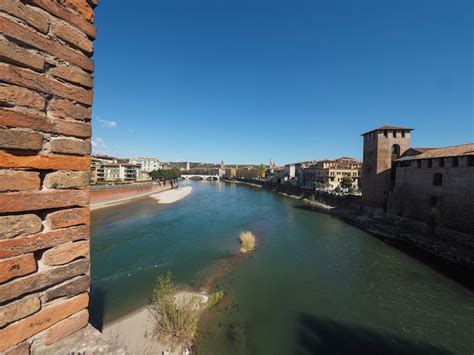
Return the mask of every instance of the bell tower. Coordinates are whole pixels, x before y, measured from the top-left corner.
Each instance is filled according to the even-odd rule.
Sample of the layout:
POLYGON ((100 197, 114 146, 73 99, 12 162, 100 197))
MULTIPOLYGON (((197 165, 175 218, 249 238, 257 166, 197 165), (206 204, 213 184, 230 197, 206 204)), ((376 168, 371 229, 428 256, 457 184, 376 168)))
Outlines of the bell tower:
POLYGON ((362 134, 363 138, 363 157, 362 180, 362 195, 364 206, 371 208, 382 209, 386 209, 388 199, 389 191, 392 185, 393 176, 392 171, 394 160, 399 158, 404 152, 410 148, 410 137, 412 129, 385 125, 381 127, 362 134))

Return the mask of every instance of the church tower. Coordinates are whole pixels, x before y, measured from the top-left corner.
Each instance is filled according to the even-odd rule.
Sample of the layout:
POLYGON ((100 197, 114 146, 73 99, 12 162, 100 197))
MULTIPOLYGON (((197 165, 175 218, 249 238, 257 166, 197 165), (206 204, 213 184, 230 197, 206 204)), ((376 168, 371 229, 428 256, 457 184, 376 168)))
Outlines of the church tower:
POLYGON ((364 206, 372 208, 382 209, 386 209, 389 192, 394 178, 392 171, 394 160, 399 158, 404 152, 410 148, 410 137, 412 129, 385 125, 381 127, 362 134, 363 138, 363 157, 362 180, 362 195, 364 206))

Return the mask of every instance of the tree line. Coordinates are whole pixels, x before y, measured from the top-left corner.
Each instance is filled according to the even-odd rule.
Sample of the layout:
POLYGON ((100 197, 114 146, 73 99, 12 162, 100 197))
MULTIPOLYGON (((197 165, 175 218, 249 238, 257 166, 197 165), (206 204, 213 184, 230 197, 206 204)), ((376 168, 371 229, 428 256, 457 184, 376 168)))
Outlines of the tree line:
POLYGON ((154 181, 161 180, 174 180, 180 177, 182 175, 181 174, 180 170, 176 167, 172 167, 171 169, 163 170, 155 170, 149 173, 149 175, 154 181))

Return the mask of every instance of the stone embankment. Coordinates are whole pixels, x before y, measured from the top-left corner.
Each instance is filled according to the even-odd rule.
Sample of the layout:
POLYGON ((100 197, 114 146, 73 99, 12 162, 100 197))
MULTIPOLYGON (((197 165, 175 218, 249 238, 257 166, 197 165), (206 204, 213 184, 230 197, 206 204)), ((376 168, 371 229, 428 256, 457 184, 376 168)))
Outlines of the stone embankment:
POLYGON ((177 185, 166 182, 143 182, 145 183, 140 183, 121 185, 97 185, 91 187, 91 209, 94 210, 127 202, 133 199, 172 189, 177 185))
POLYGON ((474 287, 474 235, 467 234, 440 226, 433 228, 426 223, 388 214, 382 214, 376 218, 369 217, 365 212, 361 196, 350 195, 344 196, 335 195, 324 191, 313 191, 289 185, 277 184, 256 180, 239 180, 239 182, 254 185, 259 185, 263 188, 280 194, 299 199, 310 209, 329 214, 341 219, 350 224, 362 229, 407 253, 419 259, 442 272, 470 287, 474 287))

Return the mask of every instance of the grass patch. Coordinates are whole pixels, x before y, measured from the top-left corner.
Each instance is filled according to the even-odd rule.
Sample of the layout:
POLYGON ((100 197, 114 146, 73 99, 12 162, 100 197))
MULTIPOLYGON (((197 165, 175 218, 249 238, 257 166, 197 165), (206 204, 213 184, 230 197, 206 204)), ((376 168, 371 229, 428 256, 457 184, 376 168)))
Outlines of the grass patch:
POLYGON ((219 291, 214 293, 210 296, 208 301, 207 308, 209 309, 215 306, 221 301, 224 296, 224 292, 223 291, 219 291))
POLYGON ((152 308, 155 319, 155 325, 157 334, 161 343, 168 344, 173 348, 178 345, 191 346, 197 329, 197 323, 199 319, 199 298, 194 296, 181 297, 178 303, 176 298, 178 291, 173 279, 171 273, 167 274, 158 278, 156 285, 153 291, 152 304, 152 308))
POLYGON ((246 253, 253 250, 255 247, 256 243, 256 239, 253 233, 249 231, 245 231, 240 233, 239 239, 241 247, 240 249, 240 253, 246 253))

